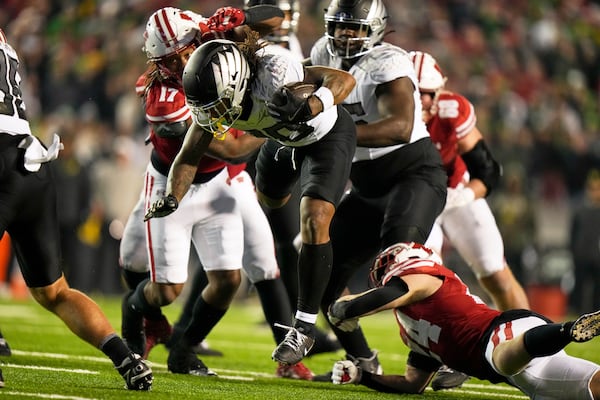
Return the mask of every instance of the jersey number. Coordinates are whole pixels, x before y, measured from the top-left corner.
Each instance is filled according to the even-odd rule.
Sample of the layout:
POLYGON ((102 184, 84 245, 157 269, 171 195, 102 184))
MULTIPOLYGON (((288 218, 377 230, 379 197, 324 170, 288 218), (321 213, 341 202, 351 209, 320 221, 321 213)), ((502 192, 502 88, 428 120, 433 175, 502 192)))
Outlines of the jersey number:
POLYGON ((314 131, 313 127, 306 124, 294 124, 279 122, 269 127, 259 130, 248 130, 247 132, 257 137, 267 137, 284 142, 293 142, 301 140, 309 135, 314 131), (297 136, 292 137, 292 135, 283 135, 278 132, 281 130, 285 130, 291 132, 298 132, 297 136))
POLYGON ((177 93, 178 93, 178 89, 162 86, 161 87, 161 88, 159 100, 161 102, 173 102, 177 93))
POLYGON ((0 52, 0 95, 4 95, 0 100, 0 114, 12 116, 17 116, 21 119, 26 119, 25 114, 25 108, 23 103, 21 90, 17 81, 18 61, 15 59, 7 56, 5 52, 0 52))

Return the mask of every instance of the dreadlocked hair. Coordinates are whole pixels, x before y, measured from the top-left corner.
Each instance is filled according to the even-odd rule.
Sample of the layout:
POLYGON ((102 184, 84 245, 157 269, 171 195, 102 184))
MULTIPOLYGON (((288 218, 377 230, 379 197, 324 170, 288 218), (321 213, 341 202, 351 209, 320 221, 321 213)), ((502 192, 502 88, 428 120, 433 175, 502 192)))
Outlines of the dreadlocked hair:
POLYGON ((245 38, 244 42, 238 42, 237 44, 240 50, 246 58, 250 67, 251 73, 254 76, 257 68, 258 59, 257 52, 268 44, 265 42, 261 42, 259 33, 253 30, 246 26, 244 26, 245 34, 245 38))

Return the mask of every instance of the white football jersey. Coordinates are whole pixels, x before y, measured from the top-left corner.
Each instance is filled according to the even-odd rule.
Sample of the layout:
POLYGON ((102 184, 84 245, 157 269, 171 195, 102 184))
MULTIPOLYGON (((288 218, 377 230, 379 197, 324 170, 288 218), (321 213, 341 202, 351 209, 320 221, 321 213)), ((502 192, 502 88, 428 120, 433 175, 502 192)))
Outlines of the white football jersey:
POLYGON ((18 70, 19 60, 14 48, 4 41, 0 41, 0 71, 2 71, 0 78, 0 103, 3 105, 0 108, 0 126, 2 132, 13 135, 32 135, 30 126, 25 116, 25 106, 20 88, 21 78, 18 70))
POLYGON ((304 66, 298 61, 291 57, 280 54, 270 50, 269 46, 258 51, 259 58, 256 75, 250 85, 252 104, 252 109, 247 120, 239 119, 231 126, 237 129, 243 130, 255 136, 271 138, 284 145, 294 147, 302 147, 318 141, 328 133, 337 121, 337 108, 333 107, 320 113, 312 119, 302 124, 293 124, 282 122, 270 116, 267 109, 266 102, 270 100, 277 89, 286 84, 304 80, 304 66))
MULTIPOLYGON (((409 77, 413 83, 414 87, 413 97, 415 105, 411 143, 428 136, 430 136, 422 119, 422 110, 416 74, 406 51, 389 43, 382 43, 360 58, 349 70, 356 80, 356 85, 349 95, 343 102, 344 106, 350 113, 356 123, 371 123, 383 119, 377 106, 376 88, 381 84, 403 77, 409 77)), ((327 49, 328 41, 327 37, 321 37, 312 48, 310 57, 312 65, 322 65, 341 69, 342 59, 330 55, 327 49)), ((353 161, 376 159, 405 145, 404 143, 392 146, 375 148, 357 147, 353 161)))

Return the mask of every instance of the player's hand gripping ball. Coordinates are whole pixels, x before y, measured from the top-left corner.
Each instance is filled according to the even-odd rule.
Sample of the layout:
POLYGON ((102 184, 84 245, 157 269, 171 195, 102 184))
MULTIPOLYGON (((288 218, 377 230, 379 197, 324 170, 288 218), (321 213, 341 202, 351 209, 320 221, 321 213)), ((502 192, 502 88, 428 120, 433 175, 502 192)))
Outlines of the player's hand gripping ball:
POLYGON ((267 104, 269 114, 280 121, 291 123, 298 123, 305 122, 313 118, 313 116, 308 101, 309 98, 317 88, 316 84, 301 82, 297 82, 281 86, 273 95, 271 99, 267 104))

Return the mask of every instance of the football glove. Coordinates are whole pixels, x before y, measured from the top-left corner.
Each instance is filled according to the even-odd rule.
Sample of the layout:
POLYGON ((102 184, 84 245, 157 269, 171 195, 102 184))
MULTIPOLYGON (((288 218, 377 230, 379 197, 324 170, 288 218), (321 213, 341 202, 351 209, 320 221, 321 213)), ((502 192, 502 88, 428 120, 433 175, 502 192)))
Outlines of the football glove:
POLYGON ((447 198, 445 208, 446 210, 458 207, 461 207, 475 200, 475 194, 472 189, 465 187, 461 188, 447 188, 447 198))
POLYGON ((362 372, 361 368, 356 365, 350 360, 342 360, 334 363, 332 371, 332 375, 331 379, 333 384, 348 384, 352 383, 356 384, 360 383, 362 372))
POLYGON ((155 201, 151 206, 144 217, 144 221, 157 217, 163 217, 168 215, 174 212, 178 207, 178 200, 174 195, 170 194, 155 201))
POLYGON ((308 102, 308 98, 301 98, 293 94, 287 87, 283 86, 276 91, 273 95, 270 102, 267 102, 268 111, 271 116, 283 122, 298 124, 297 123, 305 122, 313 118, 311 110, 308 102))
POLYGON ((353 318, 343 319, 343 315, 336 311, 340 310, 340 302, 336 301, 330 307, 328 311, 327 316, 332 325, 341 330, 345 332, 350 332, 355 330, 359 328, 359 318, 353 318))
POLYGON ((227 6, 229 7, 221 7, 208 19, 207 24, 210 30, 220 32, 228 31, 234 28, 244 24, 246 16, 243 10, 236 8, 227 6))

